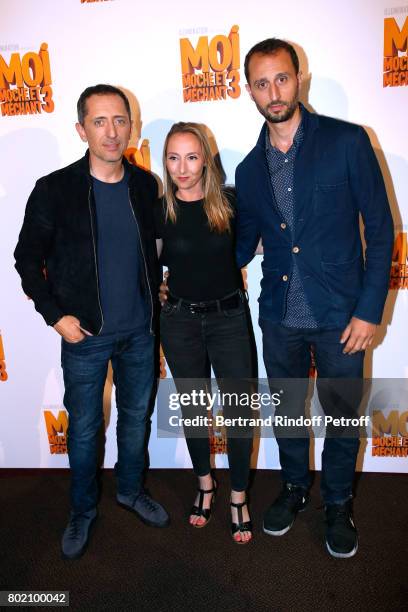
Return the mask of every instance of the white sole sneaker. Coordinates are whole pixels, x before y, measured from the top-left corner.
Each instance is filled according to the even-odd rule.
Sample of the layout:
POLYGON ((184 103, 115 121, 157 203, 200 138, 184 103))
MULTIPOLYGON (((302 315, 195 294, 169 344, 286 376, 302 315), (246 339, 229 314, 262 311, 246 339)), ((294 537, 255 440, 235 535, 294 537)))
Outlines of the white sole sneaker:
POLYGON ((349 558, 353 557, 356 553, 358 549, 358 542, 356 542, 356 544, 354 548, 348 553, 343 553, 337 552, 332 549, 331 548, 327 541, 326 542, 326 546, 329 553, 332 557, 337 558, 349 558))

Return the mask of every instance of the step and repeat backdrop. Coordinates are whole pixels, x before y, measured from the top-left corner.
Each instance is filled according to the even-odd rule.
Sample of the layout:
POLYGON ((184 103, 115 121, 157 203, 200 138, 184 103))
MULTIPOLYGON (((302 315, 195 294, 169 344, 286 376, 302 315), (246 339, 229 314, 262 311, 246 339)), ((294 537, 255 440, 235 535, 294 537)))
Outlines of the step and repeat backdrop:
MULTIPOLYGON (((310 110, 364 125, 369 135, 383 172, 395 222, 395 245, 390 276, 390 289, 382 325, 366 361, 366 376, 387 380, 372 414, 373 435, 362 443, 358 469, 369 471, 408 472, 408 395, 400 391, 408 374, 408 285, 407 262, 408 181, 407 113, 408 105, 408 3, 388 0, 347 0, 343 2, 278 0, 208 2, 195 4, 185 0, 169 3, 163 0, 141 3, 130 0, 21 0, 17 3, 3 3, 0 39, 0 254, 1 258, 0 325, 0 468, 68 467, 66 448, 67 415, 64 408, 59 335, 45 324, 23 292, 14 265, 13 255, 27 200, 36 179, 83 156, 85 149, 75 130, 77 97, 85 87, 102 82, 122 87, 130 98, 135 125, 127 157, 162 178, 161 157, 164 138, 174 121, 195 121, 205 124, 213 136, 214 153, 219 153, 228 182, 233 184, 235 168, 254 145, 263 121, 246 92, 243 60, 251 45, 272 35, 289 40, 298 49, 304 78, 301 99, 310 110)), ((190 467, 190 462, 183 438, 160 438, 153 414, 150 447, 151 467, 190 467)), ((260 330, 256 323, 262 256, 258 255, 245 271, 259 357, 260 376, 266 376, 262 361, 260 330)), ((106 431, 105 467, 112 467, 116 458, 114 391, 110 374, 105 385, 104 404, 106 431)), ((253 456, 253 466, 275 468, 279 466, 276 442, 271 438, 256 439, 253 456)), ((211 431, 215 464, 226 467, 224 431, 211 431)), ((322 440, 316 436, 311 452, 311 465, 319 470, 322 440)), ((162 377, 171 375, 162 359, 162 377)), ((319 410, 317 397, 312 396, 312 409, 319 410)))

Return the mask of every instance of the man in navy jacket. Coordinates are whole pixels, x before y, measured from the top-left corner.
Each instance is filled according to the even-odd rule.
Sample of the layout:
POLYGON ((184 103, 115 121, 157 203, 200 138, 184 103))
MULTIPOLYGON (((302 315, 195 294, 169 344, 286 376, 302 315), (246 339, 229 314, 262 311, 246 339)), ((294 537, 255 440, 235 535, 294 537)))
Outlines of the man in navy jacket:
MULTIPOLYGON (((310 113, 298 102, 301 77, 297 53, 289 43, 277 39, 268 39, 254 46, 246 56, 245 65, 248 92, 266 121, 254 148, 237 168, 236 181, 238 196, 237 231, 237 253, 239 266, 245 266, 252 258, 261 237, 264 251, 259 307, 265 365, 269 378, 296 378, 306 381, 300 388, 305 389, 310 365, 310 351, 313 350, 317 367, 319 399, 326 414, 355 414, 358 407, 360 385, 347 384, 362 379, 364 351, 372 343, 376 327, 380 323, 387 292, 393 242, 393 223, 380 169, 366 133, 360 126, 310 113), (345 378, 343 397, 339 398, 323 381, 345 378), (359 226, 360 214, 363 221, 366 247, 363 252, 359 226)), ((322 495, 325 503, 327 527, 326 546, 334 557, 352 557, 358 549, 357 533, 352 518, 351 498, 356 459, 359 446, 358 433, 343 432, 342 437, 333 431, 331 437, 326 436, 322 458, 322 495)), ((273 535, 282 535, 290 529, 297 513, 307 505, 309 484, 309 437, 280 437, 275 425, 282 471, 283 491, 264 515, 264 532, 273 535)), ((304 411, 305 395, 292 392, 291 405, 285 408, 298 415, 304 411)))

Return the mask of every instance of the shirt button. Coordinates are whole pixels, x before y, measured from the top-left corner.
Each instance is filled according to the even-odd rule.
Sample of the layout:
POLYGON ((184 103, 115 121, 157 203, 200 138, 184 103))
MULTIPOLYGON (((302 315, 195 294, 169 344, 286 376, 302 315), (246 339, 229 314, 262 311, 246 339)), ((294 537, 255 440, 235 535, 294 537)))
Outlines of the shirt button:
POLYGON ((287 158, 284 160, 286 162, 284 163, 288 163, 289 160, 287 158))
POLYGON ((293 247, 292 252, 296 254, 300 252, 300 248, 298 246, 294 246, 296 247, 293 247))
POLYGON ((282 230, 286 229, 287 226, 286 223, 281 223, 280 225, 281 229, 284 229, 282 230))
POLYGON ((288 281, 288 277, 287 275, 283 275, 282 278, 282 279, 284 282, 288 281))
POLYGON ((292 189, 290 186, 288 189, 288 192, 291 192, 292 190, 292 189))

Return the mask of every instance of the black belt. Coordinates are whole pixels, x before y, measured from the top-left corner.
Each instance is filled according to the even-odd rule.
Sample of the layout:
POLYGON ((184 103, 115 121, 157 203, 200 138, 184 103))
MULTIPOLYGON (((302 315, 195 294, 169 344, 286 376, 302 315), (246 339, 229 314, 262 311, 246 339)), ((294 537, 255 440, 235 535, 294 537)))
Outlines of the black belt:
POLYGON ((180 305, 180 308, 187 310, 193 314, 198 314, 210 312, 215 312, 220 310, 237 308, 243 301, 241 292, 239 290, 232 295, 226 297, 218 300, 199 302, 190 302, 177 297, 169 293, 167 299, 167 303, 174 305, 180 305))

